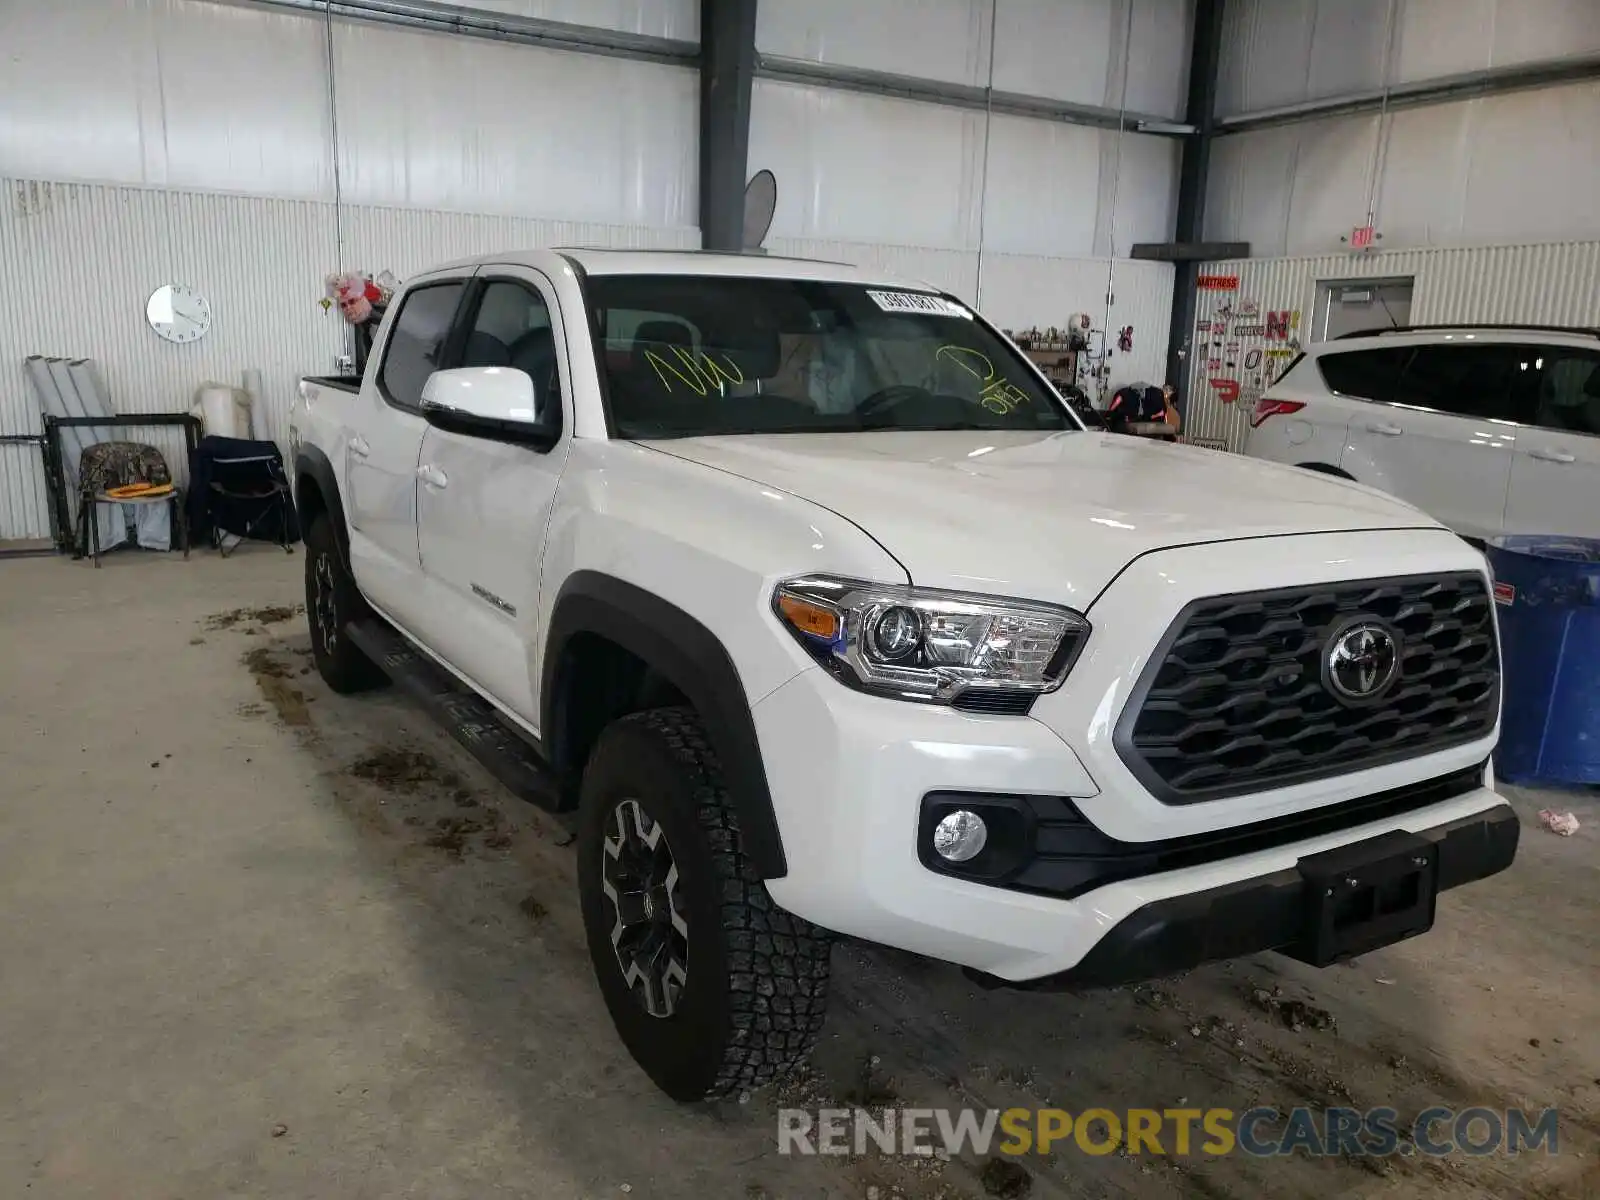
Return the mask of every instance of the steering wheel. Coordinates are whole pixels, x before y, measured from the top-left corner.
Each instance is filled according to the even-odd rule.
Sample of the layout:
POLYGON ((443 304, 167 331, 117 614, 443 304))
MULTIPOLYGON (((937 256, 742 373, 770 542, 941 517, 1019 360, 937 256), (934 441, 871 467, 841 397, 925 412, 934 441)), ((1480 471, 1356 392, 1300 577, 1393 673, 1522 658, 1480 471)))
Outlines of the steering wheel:
POLYGON ((934 394, 927 389, 917 385, 905 384, 893 384, 869 395, 856 406, 856 416, 862 418, 871 416, 880 412, 894 408, 907 401, 919 398, 932 398, 934 394))

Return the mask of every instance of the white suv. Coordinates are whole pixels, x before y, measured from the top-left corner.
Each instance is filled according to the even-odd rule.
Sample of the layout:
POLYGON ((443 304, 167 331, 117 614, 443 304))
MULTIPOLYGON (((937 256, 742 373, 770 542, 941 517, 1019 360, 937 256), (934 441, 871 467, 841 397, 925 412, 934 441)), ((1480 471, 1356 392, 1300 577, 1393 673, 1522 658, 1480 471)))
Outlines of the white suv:
POLYGON ((1466 537, 1481 539, 1505 533, 1595 535, 1600 524, 1600 329, 1492 326, 1420 326, 1348 336, 1309 348, 1255 406, 1246 454, 1356 480, 1412 502, 1466 537))

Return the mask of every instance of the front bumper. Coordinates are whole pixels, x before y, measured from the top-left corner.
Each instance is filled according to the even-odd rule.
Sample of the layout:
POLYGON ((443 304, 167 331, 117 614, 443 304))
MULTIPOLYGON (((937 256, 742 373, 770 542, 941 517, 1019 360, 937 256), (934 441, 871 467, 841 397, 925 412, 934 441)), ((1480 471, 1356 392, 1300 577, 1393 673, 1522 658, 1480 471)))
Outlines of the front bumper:
MULTIPOLYGON (((796 676, 753 707, 753 713, 788 863, 787 873, 766 883, 775 903, 825 928, 971 968, 1011 983, 1055 976, 1086 963, 1101 943, 1114 936, 1117 944, 1176 943, 1180 902, 1198 895, 1252 889, 1284 873, 1295 874, 1302 859, 1398 831, 1427 836, 1462 822, 1509 819, 1510 809, 1490 787, 1477 787, 1439 802, 1332 830, 1207 861, 1116 880, 1070 898, 980 883, 931 871, 918 856, 918 823, 923 797, 940 791, 1065 797, 1103 829, 1100 813, 1136 804, 1136 797, 1097 786, 1073 750, 1042 722, 1026 718, 979 715, 867 696, 844 687, 817 668, 796 676)), ((1454 773, 1483 760, 1464 748, 1346 777, 1343 800, 1454 773)), ((1226 943, 1229 907, 1223 906, 1207 945, 1222 955, 1267 949, 1277 936, 1255 937, 1234 952, 1226 943)), ((1172 821, 1191 825, 1210 804, 1176 810, 1172 821)), ((1440 866, 1441 887, 1478 877, 1440 866)), ((1218 821, 1226 801, 1213 810, 1211 829, 1246 823, 1249 817, 1218 821)), ((1148 824, 1144 838, 1190 832, 1148 824)), ((1253 797, 1256 818, 1276 797, 1253 797)), ((1182 961, 1153 971, 1182 970, 1182 961)))
MULTIPOLYGON (((1313 948, 1307 944, 1308 881, 1300 869, 1287 870, 1141 906, 1110 929, 1073 969, 1020 984, 977 973, 979 984, 1047 990, 1119 985, 1175 974, 1211 962, 1275 950, 1316 962, 1313 948)), ((1419 840, 1432 846, 1440 891, 1491 876, 1511 865, 1518 845, 1520 826, 1513 810, 1505 804, 1422 832, 1419 840)), ((1346 848, 1357 851, 1364 843, 1357 842, 1346 848)))

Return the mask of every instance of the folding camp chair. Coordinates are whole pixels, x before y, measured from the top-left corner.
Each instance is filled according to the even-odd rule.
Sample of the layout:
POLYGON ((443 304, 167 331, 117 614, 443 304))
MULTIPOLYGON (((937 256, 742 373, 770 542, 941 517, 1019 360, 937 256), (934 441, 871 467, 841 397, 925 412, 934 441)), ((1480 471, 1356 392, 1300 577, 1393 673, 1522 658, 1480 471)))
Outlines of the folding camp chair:
POLYGON ((191 466, 191 525, 208 532, 212 542, 225 558, 232 551, 226 536, 276 542, 289 554, 299 534, 291 491, 279 450, 274 442, 209 436, 199 440, 191 466))
POLYGON ((102 530, 96 507, 101 504, 116 505, 116 519, 123 519, 123 506, 139 508, 155 505, 168 505, 167 549, 180 540, 186 560, 189 555, 189 539, 181 489, 174 486, 164 456, 155 447, 133 442, 113 441, 94 443, 82 451, 79 467, 77 558, 92 553, 95 568, 99 568, 102 549, 102 530))

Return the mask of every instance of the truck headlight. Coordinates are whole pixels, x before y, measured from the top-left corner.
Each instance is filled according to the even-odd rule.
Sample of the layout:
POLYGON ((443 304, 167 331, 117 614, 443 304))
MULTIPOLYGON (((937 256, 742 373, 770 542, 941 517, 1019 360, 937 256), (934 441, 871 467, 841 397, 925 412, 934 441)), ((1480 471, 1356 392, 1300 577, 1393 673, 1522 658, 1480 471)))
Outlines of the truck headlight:
POLYGON ((773 611, 800 643, 841 681, 861 690, 902 699, 948 704, 976 689, 1001 698, 992 711, 1024 711, 1030 697, 1056 689, 1065 677, 1089 633, 1088 620, 1072 610, 1048 604, 822 576, 805 576, 780 583, 773 596, 773 611), (1008 696, 1020 702, 1012 707, 1003 703, 1008 696))

